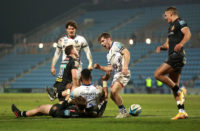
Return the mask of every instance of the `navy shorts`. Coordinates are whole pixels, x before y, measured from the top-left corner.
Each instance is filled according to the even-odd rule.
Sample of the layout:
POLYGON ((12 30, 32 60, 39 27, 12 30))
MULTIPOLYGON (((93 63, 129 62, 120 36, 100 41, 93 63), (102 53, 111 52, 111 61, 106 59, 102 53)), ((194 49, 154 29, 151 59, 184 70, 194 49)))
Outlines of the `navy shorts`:
POLYGON ((175 72, 181 73, 183 67, 186 63, 186 60, 184 51, 179 51, 181 52, 174 52, 168 56, 168 60, 164 62, 166 63, 172 67, 174 70, 175 68, 175 72))

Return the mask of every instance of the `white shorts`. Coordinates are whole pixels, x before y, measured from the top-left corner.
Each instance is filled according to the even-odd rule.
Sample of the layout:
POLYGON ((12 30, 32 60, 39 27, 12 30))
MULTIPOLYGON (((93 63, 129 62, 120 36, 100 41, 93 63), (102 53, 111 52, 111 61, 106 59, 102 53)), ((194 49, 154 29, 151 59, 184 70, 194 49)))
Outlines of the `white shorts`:
MULTIPOLYGON (((121 82, 119 83, 123 86, 121 87, 125 87, 128 83, 131 77, 130 70, 127 72, 130 72, 126 75, 123 75, 122 72, 119 72, 115 74, 114 75, 113 79, 112 84, 113 85, 115 81, 121 82)), ((111 87, 112 87, 112 86, 111 85, 111 87)))

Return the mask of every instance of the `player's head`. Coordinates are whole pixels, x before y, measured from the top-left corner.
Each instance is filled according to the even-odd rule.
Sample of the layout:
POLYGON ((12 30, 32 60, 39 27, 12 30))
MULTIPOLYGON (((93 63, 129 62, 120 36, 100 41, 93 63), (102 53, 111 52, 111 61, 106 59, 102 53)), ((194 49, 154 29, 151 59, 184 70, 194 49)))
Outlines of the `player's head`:
POLYGON ((78 55, 77 51, 74 47, 73 45, 70 45, 66 47, 65 50, 65 54, 67 55, 74 54, 77 58, 78 56, 78 55))
POLYGON ((91 75, 91 71, 90 70, 86 68, 85 70, 84 68, 81 72, 81 79, 82 83, 84 81, 91 81, 92 77, 91 75))
POLYGON ((84 111, 84 110, 86 107, 87 103, 86 99, 81 96, 77 97, 76 97, 72 99, 71 103, 77 105, 77 106, 79 110, 80 111, 84 111))
POLYGON ((77 25, 75 21, 68 21, 66 24, 66 30, 68 37, 73 38, 75 37, 77 28, 77 25))
POLYGON ((111 39, 111 35, 108 33, 102 33, 98 38, 98 42, 100 42, 102 46, 109 49, 111 45, 112 41, 111 39))
POLYGON ((174 22, 173 21, 173 17, 176 16, 177 17, 178 16, 178 12, 176 8, 177 7, 170 6, 172 7, 168 7, 165 11, 164 15, 165 21, 166 19, 168 23, 174 22))

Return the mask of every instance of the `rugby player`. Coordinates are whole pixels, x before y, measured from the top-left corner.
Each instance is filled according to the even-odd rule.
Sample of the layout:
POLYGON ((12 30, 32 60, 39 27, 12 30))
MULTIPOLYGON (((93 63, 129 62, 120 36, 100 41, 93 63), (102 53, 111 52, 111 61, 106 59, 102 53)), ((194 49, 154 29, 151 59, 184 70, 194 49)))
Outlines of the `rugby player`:
POLYGON ((108 74, 113 70, 114 70, 114 74, 112 83, 111 88, 111 94, 110 96, 111 98, 115 103, 118 106, 119 110, 120 113, 115 117, 117 118, 121 118, 128 117, 129 115, 127 112, 126 108, 124 107, 122 99, 120 95, 120 91, 125 87, 130 79, 130 71, 128 67, 130 59, 130 55, 129 51, 125 48, 124 47, 122 43, 118 42, 112 41, 111 37, 109 33, 102 33, 98 38, 98 40, 101 44, 104 47, 109 50, 107 57, 108 65, 106 66, 102 66, 98 64, 99 63, 94 64, 94 68, 97 69, 104 71, 108 74))
POLYGON ((79 57, 78 56, 79 60, 78 74, 80 77, 80 73, 82 69, 82 64, 80 58, 81 60, 81 50, 83 49, 87 57, 89 63, 88 65, 88 69, 92 69, 92 65, 93 61, 92 60, 92 56, 90 50, 90 49, 86 40, 84 37, 76 34, 77 26, 77 24, 73 21, 68 21, 66 25, 66 29, 67 35, 66 35, 58 40, 58 44, 54 55, 52 61, 51 67, 51 71, 52 75, 56 76, 56 71, 55 66, 60 56, 60 55, 62 51, 62 59, 63 61, 66 57, 65 51, 65 47, 70 45, 72 44, 76 49, 78 51, 79 57))
POLYGON ((101 117, 106 109, 107 101, 105 98, 104 91, 108 87, 101 88, 103 87, 96 87, 92 85, 91 84, 91 71, 87 69, 84 69, 81 73, 81 77, 82 85, 79 87, 75 88, 71 94, 70 98, 66 100, 64 100, 62 104, 46 105, 42 105, 34 109, 27 111, 21 111, 13 104, 11 108, 13 112, 17 117, 21 117, 34 116, 43 114, 45 115, 49 115, 53 117, 61 117, 65 118, 78 117, 101 117))
MULTIPOLYGON (((82 69, 81 76, 80 80, 82 84, 82 85, 74 89, 73 89, 71 94, 67 93, 68 91, 67 90, 63 91, 62 92, 63 97, 67 100, 72 98, 81 96, 86 99, 87 102, 86 111, 88 114, 88 116, 95 116, 95 118, 98 113, 97 113, 99 109, 99 107, 103 107, 105 108, 101 108, 105 110, 107 102, 108 95, 108 91, 107 84, 108 77, 104 77, 103 80, 103 88, 100 86, 95 86, 91 84, 92 77, 91 75, 91 71, 88 69, 84 69, 83 71, 82 69), (68 97, 69 96, 71 97, 68 97)), ((56 90, 49 90, 48 93, 52 98, 55 98, 57 95, 58 94, 54 91, 56 90)))
POLYGON ((78 58, 78 54, 76 50, 73 45, 70 45, 65 48, 65 54, 67 55, 65 59, 61 62, 60 70, 58 75, 56 79, 56 81, 53 86, 53 88, 50 88, 46 87, 46 90, 48 94, 50 94, 49 96, 51 100, 55 100, 58 96, 59 101, 61 101, 65 100, 65 95, 63 95, 63 91, 67 90, 67 94, 70 94, 71 88, 77 88, 75 87, 79 86, 79 81, 77 72, 78 72, 79 63, 77 59, 78 58), (56 92, 57 96, 52 97, 52 95, 50 93, 52 90, 56 92))
POLYGON ((189 28, 187 24, 183 19, 179 18, 177 9, 174 7, 168 7, 165 11, 164 16, 166 21, 170 24, 168 30, 168 36, 166 41, 162 46, 158 46, 156 50, 157 53, 160 53, 161 50, 168 50, 168 60, 163 63, 160 67, 158 67, 154 73, 155 78, 160 81, 161 81, 171 88, 173 92, 175 99, 177 103, 178 110, 179 110, 177 115, 172 118, 172 120, 183 119, 188 118, 188 114, 185 112, 184 107, 185 96, 184 92, 186 92, 183 88, 179 88, 179 83, 181 76, 181 71, 183 67, 186 63, 185 58, 185 54, 184 45, 188 42, 191 37, 190 29, 189 28))
POLYGON ((13 103, 11 107, 12 112, 17 116, 15 117, 28 117, 44 115, 48 115, 56 118, 71 118, 82 117, 84 116, 84 112, 86 105, 86 100, 82 97, 76 97, 75 99, 71 99, 67 101, 65 101, 61 104, 57 104, 51 105, 53 104, 42 105, 30 110, 26 111, 20 111, 13 103))

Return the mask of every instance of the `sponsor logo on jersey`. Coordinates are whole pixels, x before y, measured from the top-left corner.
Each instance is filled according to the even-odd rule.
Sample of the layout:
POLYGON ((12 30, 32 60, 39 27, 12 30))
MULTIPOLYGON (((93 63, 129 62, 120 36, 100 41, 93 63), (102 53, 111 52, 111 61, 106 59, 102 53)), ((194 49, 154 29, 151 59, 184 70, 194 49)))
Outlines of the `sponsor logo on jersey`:
POLYGON ((181 23, 179 24, 183 26, 183 25, 187 23, 183 20, 182 20, 178 22, 181 23))

